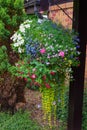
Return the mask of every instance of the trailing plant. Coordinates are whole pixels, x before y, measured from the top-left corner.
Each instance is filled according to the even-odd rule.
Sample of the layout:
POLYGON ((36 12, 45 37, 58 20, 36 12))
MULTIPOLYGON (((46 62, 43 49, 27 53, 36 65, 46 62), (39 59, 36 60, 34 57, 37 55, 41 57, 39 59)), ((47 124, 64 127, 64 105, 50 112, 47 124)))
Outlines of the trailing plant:
POLYGON ((65 80, 71 80, 72 78, 72 70, 71 66, 77 66, 79 65, 79 61, 78 57, 80 53, 79 53, 78 49, 79 47, 78 42, 77 44, 78 39, 74 39, 75 34, 70 30, 68 30, 64 29, 61 25, 57 25, 53 23, 49 20, 44 19, 43 21, 36 19, 38 18, 32 18, 34 19, 29 19, 20 25, 18 30, 11 38, 13 41, 12 47, 15 52, 19 54, 20 59, 19 60, 10 70, 10 72, 12 68, 14 70, 13 75, 15 75, 22 78, 25 78, 25 81, 29 83, 31 87, 32 86, 37 86, 39 87, 41 92, 42 92, 42 106, 44 113, 44 118, 48 120, 50 128, 51 126, 52 128, 52 116, 54 120, 55 123, 56 117, 56 109, 58 98, 58 92, 60 93, 61 103, 62 106, 64 106, 64 98, 65 80))

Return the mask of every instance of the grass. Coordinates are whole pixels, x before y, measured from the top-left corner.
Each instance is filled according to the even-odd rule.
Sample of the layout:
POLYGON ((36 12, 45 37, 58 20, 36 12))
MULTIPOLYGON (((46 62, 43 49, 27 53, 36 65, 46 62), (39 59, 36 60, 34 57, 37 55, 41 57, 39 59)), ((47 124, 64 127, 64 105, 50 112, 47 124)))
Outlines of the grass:
MULTIPOLYGON (((19 111, 20 112, 17 112, 13 115, 12 115, 8 113, 6 113, 0 112, 0 130, 49 130, 49 128, 45 127, 41 127, 38 123, 31 119, 30 114, 28 111, 23 112, 19 111)), ((63 115, 58 111, 58 113, 57 113, 60 118, 58 119, 61 120, 60 127, 57 129, 53 127, 51 130, 66 130, 66 128, 67 122, 66 124, 67 116, 68 112, 66 106, 67 108, 68 102, 67 96, 68 98, 67 92, 65 95, 65 108, 63 110, 63 114, 64 118, 59 115, 63 115)), ((87 88, 84 89, 84 95, 83 106, 83 110, 82 125, 82 130, 87 130, 87 88)))
POLYGON ((41 128, 36 122, 31 120, 29 112, 18 112, 13 115, 12 115, 8 113, 2 113, 1 111, 0 116, 0 130, 43 130, 41 128))
POLYGON ((30 116, 29 112, 25 111, 25 112, 18 111, 20 112, 17 112, 13 115, 12 115, 8 113, 0 112, 0 130, 60 130, 64 130, 64 129, 56 127, 53 126, 52 129, 51 129, 47 126, 42 127, 30 118, 30 116))

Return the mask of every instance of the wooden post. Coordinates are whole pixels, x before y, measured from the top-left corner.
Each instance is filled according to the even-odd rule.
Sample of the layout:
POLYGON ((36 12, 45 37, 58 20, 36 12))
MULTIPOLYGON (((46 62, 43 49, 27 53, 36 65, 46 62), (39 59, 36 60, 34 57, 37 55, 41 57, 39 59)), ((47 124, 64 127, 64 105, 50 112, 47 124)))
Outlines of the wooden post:
POLYGON ((48 0, 40 0, 40 11, 47 11, 49 7, 49 5, 48 0))
POLYGON ((87 10, 86 0, 82 1, 83 0, 74 0, 74 21, 73 26, 76 31, 78 31, 80 40, 80 44, 79 42, 81 54, 79 58, 80 60, 80 66, 77 68, 73 68, 73 73, 74 81, 70 83, 69 98, 69 107, 68 124, 68 128, 66 129, 71 130, 81 130, 82 124, 82 114, 83 98, 84 85, 84 81, 85 65, 86 51, 87 31, 87 18, 86 14, 87 10))

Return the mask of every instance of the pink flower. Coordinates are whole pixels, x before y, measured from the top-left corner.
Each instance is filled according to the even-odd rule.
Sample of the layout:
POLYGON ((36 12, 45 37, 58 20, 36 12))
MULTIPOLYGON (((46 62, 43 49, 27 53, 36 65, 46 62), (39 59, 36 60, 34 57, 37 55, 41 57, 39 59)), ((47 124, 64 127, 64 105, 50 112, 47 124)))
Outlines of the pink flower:
POLYGON ((41 50, 40 48, 40 53, 43 54, 47 51, 45 50, 47 49, 43 48, 41 50))
POLYGON ((35 73, 34 75, 33 73, 31 76, 32 79, 35 79, 36 77, 35 73))
POLYGON ((63 58, 65 55, 64 51, 60 51, 59 54, 59 56, 63 58))

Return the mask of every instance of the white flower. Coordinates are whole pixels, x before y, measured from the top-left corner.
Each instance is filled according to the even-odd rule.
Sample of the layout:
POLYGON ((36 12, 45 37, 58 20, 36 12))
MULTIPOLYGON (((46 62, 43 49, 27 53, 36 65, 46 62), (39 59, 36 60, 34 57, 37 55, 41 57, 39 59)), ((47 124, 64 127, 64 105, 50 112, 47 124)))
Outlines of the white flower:
POLYGON ((26 27, 24 28, 30 28, 30 24, 23 25, 26 27))
POLYGON ((17 37, 21 37, 21 36, 20 32, 17 36, 17 37))
POLYGON ((56 101, 55 102, 54 100, 53 105, 56 105, 56 101))
POLYGON ((23 39, 23 37, 19 34, 17 37, 17 41, 19 41, 23 39))
POLYGON ((41 23, 44 21, 42 19, 38 19, 38 23, 42 24, 41 23))
POLYGON ((23 52, 21 48, 19 46, 18 51, 20 53, 22 53, 23 52))
POLYGON ((16 63, 15 62, 15 66, 18 66, 20 64, 16 63))
POLYGON ((58 57, 58 55, 56 54, 51 57, 58 57))
POLYGON ((20 25, 20 28, 19 28, 21 32, 25 32, 25 29, 23 25, 20 25))
POLYGON ((47 19, 49 17, 47 15, 43 15, 43 17, 47 19))
POLYGON ((50 63, 51 62, 46 62, 46 65, 49 65, 50 63))
POLYGON ((23 23, 26 24, 31 23, 33 21, 31 20, 27 20, 23 23))
POLYGON ((41 108, 41 105, 39 104, 38 103, 37 108, 41 108))
POLYGON ((13 45, 14 47, 18 47, 20 45, 18 43, 14 43, 13 45))
POLYGON ((46 42, 45 47, 48 46, 48 42, 47 44, 46 42))
POLYGON ((19 45, 19 46, 24 44, 24 39, 20 39, 22 40, 18 40, 17 42, 19 45))
POLYGON ((13 37, 9 38, 15 42, 17 39, 17 35, 19 34, 15 33, 14 35, 11 36, 13 37))
POLYGON ((49 60, 50 56, 49 53, 47 57, 49 60))

